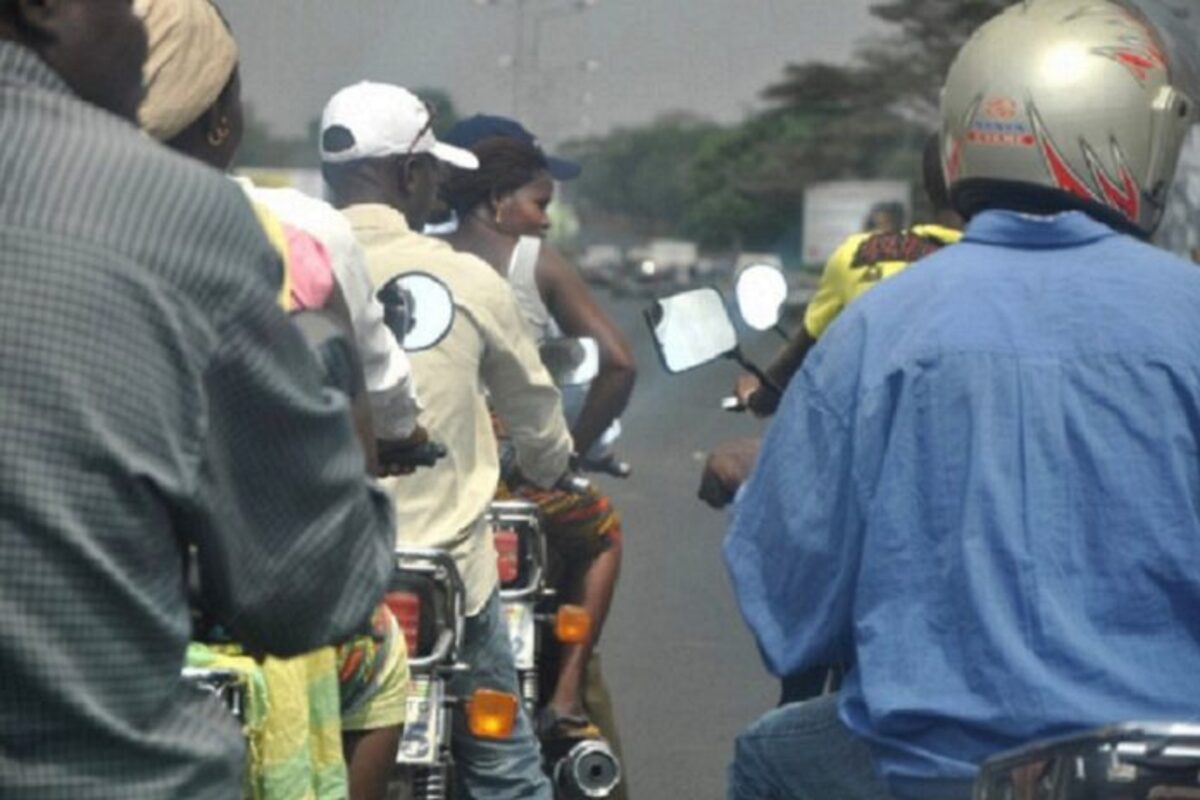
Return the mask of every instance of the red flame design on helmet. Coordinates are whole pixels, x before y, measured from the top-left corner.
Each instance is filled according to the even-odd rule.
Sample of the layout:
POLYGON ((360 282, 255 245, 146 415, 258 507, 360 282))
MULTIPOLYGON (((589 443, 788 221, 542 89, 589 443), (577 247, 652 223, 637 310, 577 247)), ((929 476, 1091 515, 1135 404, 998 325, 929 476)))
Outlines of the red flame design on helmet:
POLYGON ((1126 68, 1139 82, 1144 83, 1152 72, 1164 72, 1168 70, 1168 61, 1155 33, 1139 16, 1128 9, 1115 7, 1107 4, 1083 9, 1068 17, 1067 21, 1089 16, 1098 16, 1135 27, 1140 33, 1126 33, 1117 38, 1117 43, 1111 46, 1092 49, 1094 54, 1114 61, 1126 68))
POLYGON ((1131 40, 1128 46, 1105 48, 1099 48, 1093 51, 1097 55, 1112 59, 1126 68, 1140 82, 1145 82, 1151 72, 1159 72, 1167 70, 1167 62, 1161 50, 1153 44, 1148 42, 1136 42, 1131 40))
POLYGON ((961 171, 962 155, 962 140, 956 137, 950 140, 950 151, 943 166, 943 171, 945 180, 948 185, 956 181, 961 171))
POLYGON ((1139 220, 1141 209, 1141 190, 1135 178, 1127 166, 1123 155, 1117 143, 1113 140, 1112 145, 1113 156, 1118 166, 1118 178, 1120 185, 1110 177, 1091 148, 1084 143, 1084 151, 1092 173, 1101 189, 1108 204, 1122 213, 1125 217, 1134 222, 1139 220))
POLYGON ((1115 209, 1132 222, 1138 223, 1141 212, 1141 190, 1135 177, 1129 169, 1117 141, 1111 143, 1114 158, 1118 166, 1118 175, 1116 181, 1111 177, 1092 148, 1082 140, 1080 144, 1092 175, 1101 192, 1101 197, 1075 172, 1049 135, 1036 109, 1030 104, 1029 111, 1048 170, 1057 187, 1087 201, 1105 204, 1115 209))
POLYGON ((1036 109, 1031 104, 1029 109, 1040 147, 1046 162, 1047 167, 1056 186, 1061 189, 1089 201, 1098 202, 1097 196, 1071 168, 1050 137, 1036 109))

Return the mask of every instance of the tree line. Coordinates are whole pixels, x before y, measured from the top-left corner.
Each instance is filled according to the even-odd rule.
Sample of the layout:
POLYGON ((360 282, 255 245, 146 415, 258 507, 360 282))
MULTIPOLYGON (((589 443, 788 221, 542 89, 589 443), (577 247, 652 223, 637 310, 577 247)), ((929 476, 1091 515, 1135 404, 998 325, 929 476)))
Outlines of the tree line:
POLYGON ((1009 5, 1012 0, 891 0, 874 4, 869 12, 886 25, 882 34, 859 47, 847 65, 810 61, 787 65, 779 80, 761 91, 764 108, 740 124, 724 127, 687 114, 665 115, 651 124, 569 143, 564 149, 585 166, 583 176, 570 187, 571 197, 585 225, 640 237, 671 236, 693 239, 710 248, 744 250, 788 250, 788 243, 798 243, 803 190, 809 183, 837 179, 906 179, 920 185, 920 148, 936 122, 940 87, 954 55, 977 26, 1009 5))

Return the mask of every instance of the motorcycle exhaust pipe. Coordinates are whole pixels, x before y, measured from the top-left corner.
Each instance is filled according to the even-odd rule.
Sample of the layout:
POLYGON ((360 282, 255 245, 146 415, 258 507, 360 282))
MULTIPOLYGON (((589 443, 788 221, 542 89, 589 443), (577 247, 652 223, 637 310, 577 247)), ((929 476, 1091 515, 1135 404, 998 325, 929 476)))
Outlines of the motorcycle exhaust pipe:
POLYGON ((553 776, 558 796, 566 800, 602 800, 609 797, 621 780, 621 768, 618 760, 606 741, 595 739, 589 739, 578 743, 554 765, 553 776))

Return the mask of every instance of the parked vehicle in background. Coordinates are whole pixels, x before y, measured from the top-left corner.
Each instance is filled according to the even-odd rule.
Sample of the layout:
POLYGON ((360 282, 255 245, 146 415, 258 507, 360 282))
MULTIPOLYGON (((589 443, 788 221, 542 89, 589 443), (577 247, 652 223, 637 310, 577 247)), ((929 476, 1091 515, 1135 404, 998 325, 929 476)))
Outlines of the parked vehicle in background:
POLYGON ((587 247, 577 262, 583 277, 589 284, 603 286, 611 285, 618 275, 624 263, 624 252, 618 245, 605 244, 603 245, 591 245, 587 247))
POLYGON ((636 275, 639 280, 645 283, 671 282, 679 284, 685 283, 690 276, 690 272, 699 261, 699 250, 696 243, 684 240, 664 239, 655 239, 642 247, 634 248, 629 251, 629 258, 636 266, 636 275))

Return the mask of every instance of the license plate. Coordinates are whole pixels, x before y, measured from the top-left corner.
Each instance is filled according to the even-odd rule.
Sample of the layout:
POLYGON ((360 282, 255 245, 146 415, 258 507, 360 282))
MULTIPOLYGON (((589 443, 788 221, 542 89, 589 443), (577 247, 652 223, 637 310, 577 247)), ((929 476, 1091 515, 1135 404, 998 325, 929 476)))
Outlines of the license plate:
POLYGON ((425 676, 410 679, 406 701, 406 719, 396 763, 408 765, 435 765, 438 761, 442 740, 444 688, 441 680, 425 676))
POLYGON ((516 667, 519 670, 530 670, 536 668, 536 622, 532 605, 525 603, 508 603, 503 606, 516 667))

